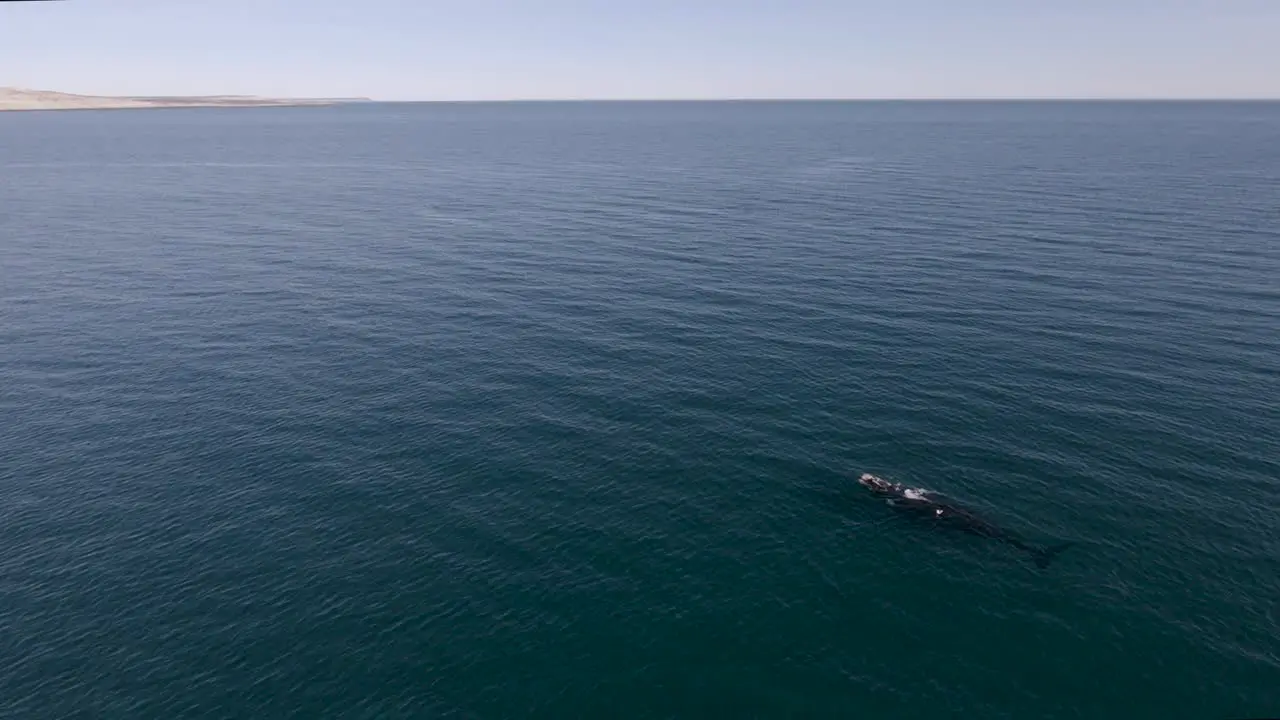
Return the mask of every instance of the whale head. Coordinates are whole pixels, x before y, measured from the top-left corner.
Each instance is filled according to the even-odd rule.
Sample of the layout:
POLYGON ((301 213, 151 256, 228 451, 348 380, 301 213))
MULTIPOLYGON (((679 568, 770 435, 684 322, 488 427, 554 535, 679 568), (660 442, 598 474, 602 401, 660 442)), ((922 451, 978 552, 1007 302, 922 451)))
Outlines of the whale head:
POLYGON ((893 494, 896 490, 896 486, 892 483, 869 473, 863 473, 859 479, 859 483, 873 492, 879 494, 893 494))

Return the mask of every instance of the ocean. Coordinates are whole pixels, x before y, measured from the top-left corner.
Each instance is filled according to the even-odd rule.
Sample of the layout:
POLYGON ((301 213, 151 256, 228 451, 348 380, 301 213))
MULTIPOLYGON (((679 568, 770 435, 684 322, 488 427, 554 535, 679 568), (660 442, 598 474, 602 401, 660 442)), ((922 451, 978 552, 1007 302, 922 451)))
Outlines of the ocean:
POLYGON ((368 103, 338 107, 10 113, 0 115, 0 718, 674 718, 721 717, 1226 718, 1280 713, 1280 103, 1108 102, 368 103), (937 491, 1040 543, 1073 543, 1044 570, 1010 547, 902 517, 855 483, 862 471, 937 491))

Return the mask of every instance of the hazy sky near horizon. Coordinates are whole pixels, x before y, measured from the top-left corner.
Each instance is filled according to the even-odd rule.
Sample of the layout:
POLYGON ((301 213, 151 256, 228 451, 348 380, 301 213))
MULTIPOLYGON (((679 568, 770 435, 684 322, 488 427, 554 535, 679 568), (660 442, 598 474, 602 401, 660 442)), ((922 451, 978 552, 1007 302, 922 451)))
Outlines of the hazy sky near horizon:
POLYGON ((0 84, 92 94, 256 94, 290 96, 366 96, 388 100, 559 98, 617 98, 1250 97, 1280 98, 1280 0, 723 0, 216 0, 68 0, 56 3, 0 3, 0 84))

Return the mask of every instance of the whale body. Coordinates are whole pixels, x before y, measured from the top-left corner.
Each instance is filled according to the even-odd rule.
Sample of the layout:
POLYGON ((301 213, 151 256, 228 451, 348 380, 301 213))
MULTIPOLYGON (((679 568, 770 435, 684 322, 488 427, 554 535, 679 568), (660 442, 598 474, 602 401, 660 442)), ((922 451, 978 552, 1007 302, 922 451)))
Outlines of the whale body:
POLYGON ((949 502, 930 491, 918 488, 911 488, 885 480, 869 473, 864 473, 859 479, 860 484, 878 496, 886 498, 891 506, 904 513, 941 527, 950 528, 982 537, 996 540, 1028 553, 1039 569, 1047 567, 1056 556, 1072 544, 1066 543, 1045 546, 1032 543, 1016 533, 998 526, 967 509, 949 502))

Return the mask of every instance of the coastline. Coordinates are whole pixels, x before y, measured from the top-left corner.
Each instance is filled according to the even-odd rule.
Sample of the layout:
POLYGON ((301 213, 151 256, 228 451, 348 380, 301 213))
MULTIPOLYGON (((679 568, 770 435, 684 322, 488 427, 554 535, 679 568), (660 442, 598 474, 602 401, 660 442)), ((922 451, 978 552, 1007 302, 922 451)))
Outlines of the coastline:
POLYGON ((369 98, 280 98, 249 96, 94 96, 45 91, 0 87, 0 112, 52 111, 75 110, 194 108, 279 107, 329 106, 346 103, 369 102, 369 98))

